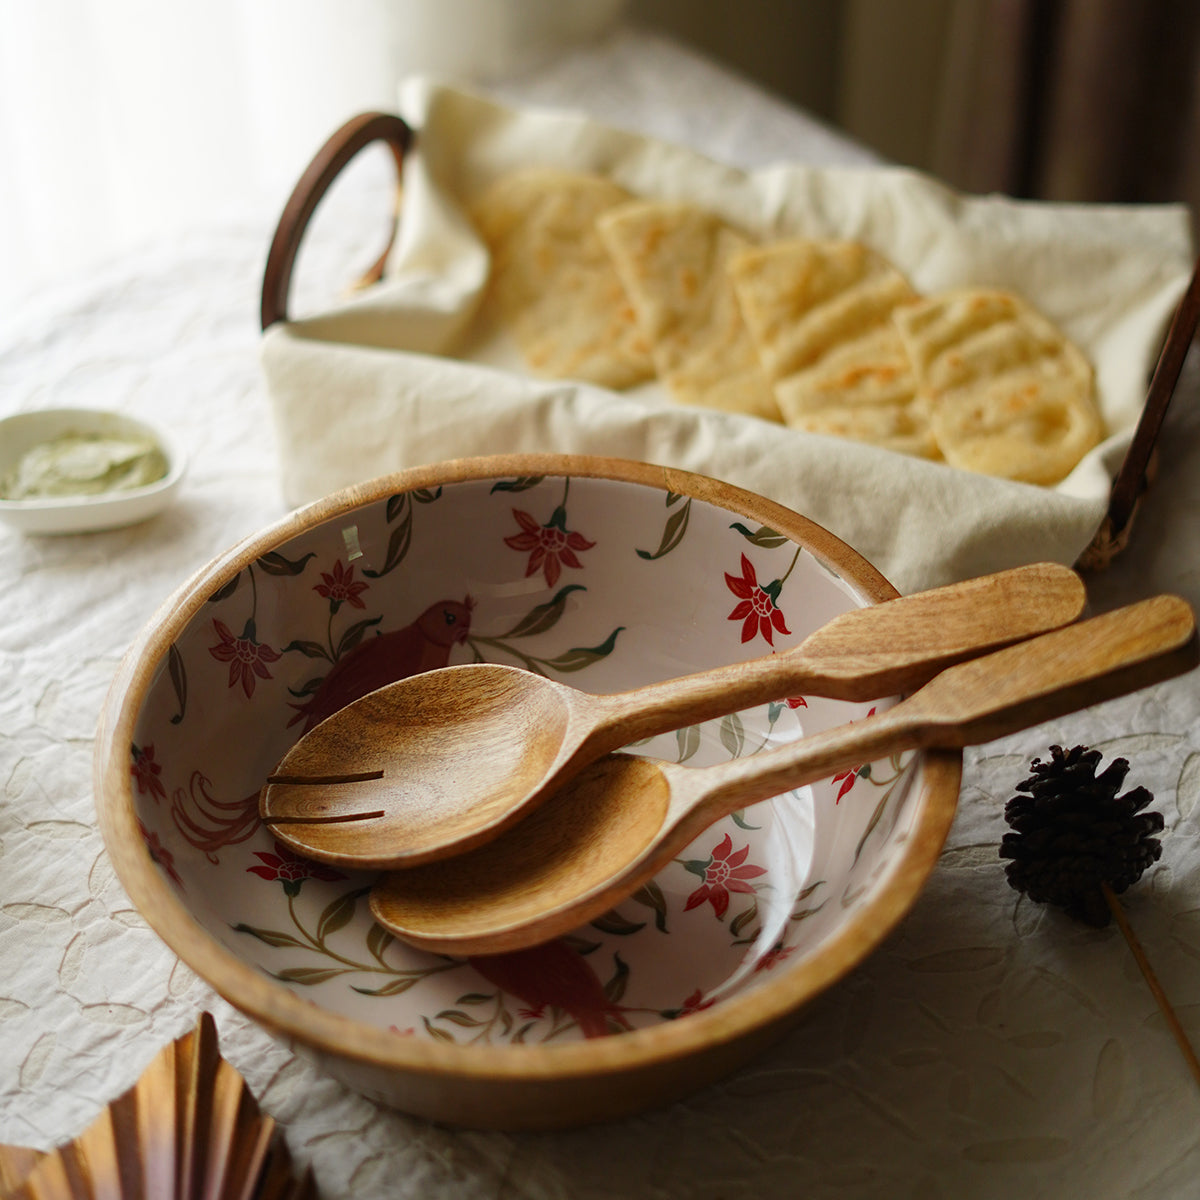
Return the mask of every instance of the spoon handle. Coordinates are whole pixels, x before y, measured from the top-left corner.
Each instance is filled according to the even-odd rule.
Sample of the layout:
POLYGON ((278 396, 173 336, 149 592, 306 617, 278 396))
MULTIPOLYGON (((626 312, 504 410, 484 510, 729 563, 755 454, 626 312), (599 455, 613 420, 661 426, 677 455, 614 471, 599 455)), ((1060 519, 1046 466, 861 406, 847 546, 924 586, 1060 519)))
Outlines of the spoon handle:
POLYGON ((606 750, 765 702, 804 693, 848 700, 864 700, 912 691, 949 665, 1073 622, 1081 614, 1087 596, 1076 572, 1057 564, 1041 562, 844 612, 787 651, 686 676, 626 692, 589 698, 599 715, 593 736, 606 750))
POLYGON ((881 713, 804 738, 780 750, 701 769, 671 768, 672 799, 663 826, 663 838, 675 851, 716 820, 745 805, 899 751, 927 747, 956 747, 982 743, 1149 685, 1194 667, 1200 659, 1193 615, 1186 601, 1165 594, 946 669, 913 695, 881 713))

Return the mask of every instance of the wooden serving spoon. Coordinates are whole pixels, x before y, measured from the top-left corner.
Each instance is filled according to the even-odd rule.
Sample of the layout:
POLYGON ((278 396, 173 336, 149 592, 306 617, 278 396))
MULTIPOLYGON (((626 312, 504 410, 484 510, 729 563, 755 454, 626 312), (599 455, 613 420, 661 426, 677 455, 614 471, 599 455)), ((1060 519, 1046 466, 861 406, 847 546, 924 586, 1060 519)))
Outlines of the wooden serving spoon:
POLYGON ((552 939, 604 913, 652 877, 709 825, 739 808, 898 751, 923 747, 955 747, 982 743, 1184 672, 1200 661, 1193 615, 1187 603, 1173 596, 1160 596, 952 667, 894 707, 856 722, 805 737, 783 749, 702 769, 614 753, 591 765, 538 809, 489 845, 453 859, 386 875, 371 892, 370 905, 377 922, 407 942, 446 955, 475 955, 508 952, 552 939))
POLYGON ((645 738, 801 692, 856 701, 911 691, 951 663, 1069 623, 1078 617, 1086 600, 1082 582, 1071 569, 1053 564, 1036 564, 842 613, 789 651, 615 694, 592 695, 517 667, 476 663, 431 671, 379 688, 335 713, 303 736, 282 759, 260 794, 260 815, 281 841, 306 856, 348 868, 405 868, 460 853, 490 840, 601 755, 645 738))

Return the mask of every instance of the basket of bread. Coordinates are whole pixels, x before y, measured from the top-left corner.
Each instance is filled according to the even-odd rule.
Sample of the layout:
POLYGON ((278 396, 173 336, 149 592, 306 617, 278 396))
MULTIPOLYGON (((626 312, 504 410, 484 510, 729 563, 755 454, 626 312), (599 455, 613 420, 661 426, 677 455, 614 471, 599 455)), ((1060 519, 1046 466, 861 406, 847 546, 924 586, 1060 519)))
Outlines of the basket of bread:
POLYGON ((510 109, 461 91, 417 79, 402 94, 402 114, 366 114, 346 124, 318 154, 283 213, 268 260, 263 291, 263 360, 278 433, 284 497, 297 504, 373 476, 434 461, 492 453, 546 452, 618 456, 718 477, 805 512, 863 553, 904 591, 1038 559, 1104 564, 1127 534, 1200 307, 1191 276, 1190 214, 1181 206, 1055 205, 961 194, 903 168, 823 168, 792 164, 745 172, 686 149, 563 113, 510 109), (359 149, 379 139, 391 147, 399 169, 402 198, 392 240, 366 288, 329 310, 297 320, 287 314, 290 275, 305 227, 324 191, 359 149))

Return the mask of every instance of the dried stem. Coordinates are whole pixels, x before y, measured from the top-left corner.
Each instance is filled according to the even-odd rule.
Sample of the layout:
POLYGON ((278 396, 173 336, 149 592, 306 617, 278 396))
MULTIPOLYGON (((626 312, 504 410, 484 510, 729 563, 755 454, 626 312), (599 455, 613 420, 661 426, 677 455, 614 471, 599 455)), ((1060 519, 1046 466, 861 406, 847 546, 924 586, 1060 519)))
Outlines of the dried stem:
POLYGON ((1200 1063, 1190 1042, 1119 902, 1109 885, 1105 883, 1102 888, 1106 902, 1136 961, 1172 1033, 1196 1082, 1200 1086, 1200 1063))

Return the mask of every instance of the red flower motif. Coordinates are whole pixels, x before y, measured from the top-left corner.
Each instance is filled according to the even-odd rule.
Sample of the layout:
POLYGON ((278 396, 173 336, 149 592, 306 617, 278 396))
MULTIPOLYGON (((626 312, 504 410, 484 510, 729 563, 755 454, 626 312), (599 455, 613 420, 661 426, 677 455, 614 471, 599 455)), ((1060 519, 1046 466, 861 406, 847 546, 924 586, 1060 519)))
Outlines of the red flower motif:
POLYGON ((859 768, 855 767, 839 773, 831 778, 831 782, 835 784, 840 784, 835 800, 836 805, 852 787, 858 776, 857 775, 859 768))
POLYGON ((173 854, 162 845, 159 836, 155 833, 148 831, 142 823, 138 821, 138 827, 152 861, 156 863, 173 882, 182 888, 184 883, 174 867, 173 854))
POLYGON ((797 947, 785 947, 781 944, 777 944, 760 959, 755 966, 755 971, 770 970, 793 953, 797 947))
POLYGON ((577 532, 567 530, 565 524, 565 510, 559 505, 545 526, 541 526, 529 513, 516 509, 511 510, 523 532, 504 539, 506 545, 515 550, 530 553, 525 573, 527 577, 535 573, 539 568, 543 570, 547 586, 553 587, 561 575, 562 565, 578 569, 583 567, 576 554, 596 545, 577 532))
POLYGON ((781 586, 778 580, 764 587, 759 584, 754 566, 743 552, 741 556, 742 577, 736 577, 726 572, 724 576, 727 586, 740 600, 727 619, 744 621, 740 640, 745 643, 761 633, 769 645, 773 645, 773 632, 789 634, 782 611, 777 606, 777 599, 781 586))
POLYGON ((255 852, 255 856, 261 860, 261 864, 247 868, 247 873, 253 873, 268 881, 280 880, 286 893, 291 896, 297 896, 305 879, 314 878, 329 882, 346 879, 344 874, 314 861, 299 857, 276 840, 274 854, 267 852, 255 852))
POLYGON ((154 745, 150 744, 140 748, 135 744, 132 748, 133 761, 130 772, 137 785, 139 794, 149 792, 154 798, 165 798, 166 792, 159 778, 163 767, 154 760, 154 745))
POLYGON ((354 569, 351 565, 344 568, 339 559, 334 565, 332 573, 321 572, 322 583, 314 585, 314 589, 322 596, 330 601, 331 612, 336 613, 343 602, 360 609, 365 609, 365 605, 359 596, 370 587, 366 582, 354 580, 354 569))
POLYGON ((713 998, 705 999, 702 991, 698 988, 683 1001, 681 1006, 673 1015, 677 1018, 688 1016, 712 1007, 716 1002, 713 998))
POLYGON ((727 834, 715 848, 709 861, 693 860, 683 863, 687 869, 702 877, 703 883, 687 898, 685 911, 695 908, 707 901, 711 903, 718 918, 722 917, 728 908, 730 892, 754 894, 756 888, 747 881, 766 873, 766 868, 744 864, 749 852, 749 845, 734 853, 731 836, 727 834))
MULTIPOLYGON (((835 800, 835 804, 840 802, 861 775, 869 773, 867 765, 862 764, 841 772, 832 777, 831 782, 835 784, 840 784, 835 800)), ((868 716, 874 715, 877 707, 873 706, 868 712, 868 716)))
POLYGON ((279 660, 280 655, 268 645, 259 643, 255 638, 253 620, 248 621, 241 637, 237 637, 221 620, 213 619, 213 626, 221 642, 209 648, 213 657, 222 662, 228 662, 230 666, 228 686, 232 688, 240 682, 247 699, 252 697, 257 678, 268 679, 273 678, 265 664, 279 660))

